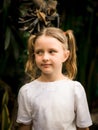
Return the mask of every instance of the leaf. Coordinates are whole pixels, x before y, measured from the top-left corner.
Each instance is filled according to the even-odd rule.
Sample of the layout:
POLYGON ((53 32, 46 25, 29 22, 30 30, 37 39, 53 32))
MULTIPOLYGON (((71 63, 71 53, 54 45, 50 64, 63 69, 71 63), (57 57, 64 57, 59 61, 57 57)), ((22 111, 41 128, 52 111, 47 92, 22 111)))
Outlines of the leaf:
POLYGON ((41 12, 42 11, 37 10, 37 17, 41 20, 39 21, 44 21, 45 24, 47 24, 46 20, 46 16, 45 13, 41 12))
POLYGON ((11 34, 10 28, 8 27, 7 27, 5 35, 5 44, 4 49, 7 50, 9 46, 10 42, 11 34))
POLYGON ((12 49, 14 56, 14 58, 17 59, 19 58, 19 47, 14 35, 13 36, 13 32, 11 32, 11 43, 12 47, 13 51, 12 49))
POLYGON ((8 96, 8 92, 6 90, 3 96, 2 103, 2 107, 4 104, 8 104, 9 97, 8 96))
POLYGON ((7 108, 8 100, 8 91, 6 90, 3 96, 2 103, 2 121, 1 130, 11 130, 12 122, 10 120, 8 106, 7 108))
POLYGON ((2 114, 2 130, 8 130, 8 129, 10 125, 10 123, 9 112, 6 104, 3 105, 2 114))

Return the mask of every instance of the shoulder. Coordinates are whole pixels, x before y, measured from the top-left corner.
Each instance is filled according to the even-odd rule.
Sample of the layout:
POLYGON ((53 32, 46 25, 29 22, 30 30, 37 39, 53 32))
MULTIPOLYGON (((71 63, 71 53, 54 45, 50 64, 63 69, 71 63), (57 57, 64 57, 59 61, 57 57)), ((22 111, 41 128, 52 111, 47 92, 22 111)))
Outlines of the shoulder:
POLYGON ((75 91, 85 91, 84 88, 84 86, 78 81, 73 81, 74 83, 75 91))
POLYGON ((33 90, 35 86, 36 86, 35 81, 36 80, 32 81, 28 83, 27 83, 22 86, 21 87, 19 90, 19 94, 23 94, 24 95, 31 92, 32 88, 33 90))
POLYGON ((85 97, 86 97, 86 93, 84 87, 81 83, 77 81, 73 81, 74 83, 74 91, 75 97, 80 98, 78 99, 85 97))
POLYGON ((70 78, 67 83, 68 84, 72 86, 72 88, 73 86, 75 90, 77 90, 84 89, 83 85, 78 81, 74 80, 70 80, 70 78))
POLYGON ((68 87, 69 85, 73 90, 73 91, 76 96, 80 96, 85 94, 85 90, 83 85, 78 81, 74 80, 68 80, 67 85, 68 83, 68 87))

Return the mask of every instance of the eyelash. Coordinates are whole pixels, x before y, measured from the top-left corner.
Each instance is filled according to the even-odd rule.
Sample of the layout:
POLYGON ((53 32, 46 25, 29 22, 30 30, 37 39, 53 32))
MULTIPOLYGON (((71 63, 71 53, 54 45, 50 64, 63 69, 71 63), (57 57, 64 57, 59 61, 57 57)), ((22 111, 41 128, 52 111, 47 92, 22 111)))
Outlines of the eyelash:
POLYGON ((52 50, 50 50, 49 53, 56 53, 58 51, 52 50))
POLYGON ((42 51, 36 51, 35 54, 42 54, 44 52, 42 51))
MULTIPOLYGON (((43 51, 39 50, 35 52, 35 54, 40 55, 41 55, 45 52, 43 51)), ((50 54, 58 52, 55 50, 50 50, 49 52, 50 54)))

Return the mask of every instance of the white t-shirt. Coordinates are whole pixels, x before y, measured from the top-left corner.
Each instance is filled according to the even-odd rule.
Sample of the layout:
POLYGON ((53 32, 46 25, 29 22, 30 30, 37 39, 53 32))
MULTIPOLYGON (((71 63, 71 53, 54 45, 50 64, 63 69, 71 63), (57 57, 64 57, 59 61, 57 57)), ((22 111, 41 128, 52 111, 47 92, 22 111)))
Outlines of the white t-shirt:
POLYGON ((71 79, 63 79, 65 80, 60 80, 52 82, 43 82, 36 80, 35 80, 30 83, 26 84, 22 87, 21 88, 18 95, 18 110, 17 121, 18 123, 22 123, 27 125, 33 122, 32 130, 76 130, 76 126, 80 127, 81 128, 88 127, 92 125, 92 123, 88 107, 85 91, 83 87, 79 82, 70 80, 71 79))

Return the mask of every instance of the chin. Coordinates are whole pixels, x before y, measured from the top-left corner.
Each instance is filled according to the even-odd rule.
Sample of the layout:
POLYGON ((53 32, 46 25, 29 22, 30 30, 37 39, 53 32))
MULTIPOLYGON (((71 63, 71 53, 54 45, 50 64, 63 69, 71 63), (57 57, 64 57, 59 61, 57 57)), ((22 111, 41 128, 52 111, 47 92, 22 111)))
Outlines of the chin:
POLYGON ((52 73, 47 71, 48 72, 41 72, 45 75, 52 75, 52 73))

